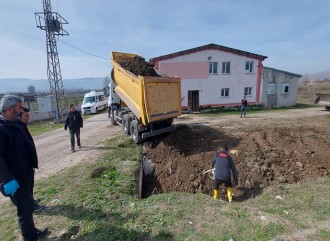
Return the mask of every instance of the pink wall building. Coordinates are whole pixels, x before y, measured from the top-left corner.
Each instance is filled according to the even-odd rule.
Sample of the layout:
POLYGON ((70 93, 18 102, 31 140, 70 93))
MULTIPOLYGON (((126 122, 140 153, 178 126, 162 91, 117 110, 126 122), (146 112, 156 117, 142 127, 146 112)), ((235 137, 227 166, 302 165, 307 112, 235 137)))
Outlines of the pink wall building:
POLYGON ((149 59, 154 65, 157 70, 170 76, 179 76, 182 80, 181 92, 182 96, 182 106, 192 110, 197 110, 202 106, 211 106, 215 107, 240 105, 241 99, 246 96, 250 104, 260 103, 260 96, 262 77, 262 62, 268 57, 215 44, 209 44, 207 45, 149 59))

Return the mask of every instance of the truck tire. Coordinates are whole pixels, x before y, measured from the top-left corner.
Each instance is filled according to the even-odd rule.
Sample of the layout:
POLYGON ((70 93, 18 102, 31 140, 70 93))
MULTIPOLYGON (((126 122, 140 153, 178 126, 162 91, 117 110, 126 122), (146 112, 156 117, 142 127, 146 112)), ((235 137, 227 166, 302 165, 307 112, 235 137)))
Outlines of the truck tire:
POLYGON ((130 124, 130 131, 133 141, 135 144, 139 144, 142 140, 141 135, 140 136, 138 128, 138 124, 137 120, 132 120, 130 124))
POLYGON ((116 122, 114 118, 114 110, 110 110, 109 108, 109 114, 110 122, 112 125, 116 125, 116 122))
POLYGON ((125 114, 123 117, 122 122, 122 128, 125 134, 130 135, 131 131, 130 133, 130 125, 132 120, 130 115, 129 114, 125 114))

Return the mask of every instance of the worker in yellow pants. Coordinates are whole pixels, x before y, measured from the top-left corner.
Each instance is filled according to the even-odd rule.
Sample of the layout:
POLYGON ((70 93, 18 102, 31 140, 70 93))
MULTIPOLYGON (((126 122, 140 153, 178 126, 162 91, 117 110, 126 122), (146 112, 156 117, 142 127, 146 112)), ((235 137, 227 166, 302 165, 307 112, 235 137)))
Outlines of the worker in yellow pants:
POLYGON ((233 174, 234 180, 235 185, 238 185, 238 173, 235 166, 234 162, 232 158, 228 153, 228 146, 224 145, 220 151, 215 154, 211 161, 212 165, 212 168, 215 168, 214 175, 215 179, 214 180, 214 199, 218 199, 219 188, 221 184, 225 184, 226 188, 229 203, 230 202, 232 202, 232 192, 231 173, 233 174))

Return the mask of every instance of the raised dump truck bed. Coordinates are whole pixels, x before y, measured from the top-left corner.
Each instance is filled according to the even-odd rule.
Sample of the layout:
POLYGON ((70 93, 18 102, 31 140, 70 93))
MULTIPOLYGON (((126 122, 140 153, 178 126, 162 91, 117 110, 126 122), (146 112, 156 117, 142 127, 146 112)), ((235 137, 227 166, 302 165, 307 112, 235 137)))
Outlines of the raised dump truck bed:
POLYGON ((173 129, 172 124, 173 118, 178 117, 181 113, 181 78, 172 77, 138 76, 124 68, 125 64, 138 55, 118 52, 112 52, 112 59, 113 68, 112 75, 112 82, 109 86, 109 117, 112 124, 121 124, 125 133, 132 135, 134 142, 139 143, 145 138, 163 133, 173 129))

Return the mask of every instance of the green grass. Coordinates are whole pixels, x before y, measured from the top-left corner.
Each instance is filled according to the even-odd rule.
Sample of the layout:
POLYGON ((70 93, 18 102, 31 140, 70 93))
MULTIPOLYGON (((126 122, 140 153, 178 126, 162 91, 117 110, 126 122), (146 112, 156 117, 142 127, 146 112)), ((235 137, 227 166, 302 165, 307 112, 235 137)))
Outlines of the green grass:
MULTIPOLYGON (((219 200, 215 201, 212 197, 202 194, 174 193, 158 194, 142 200, 137 198, 137 184, 140 160, 142 151, 140 146, 132 144, 131 140, 125 136, 118 136, 106 142, 109 152, 96 162, 76 166, 43 180, 37 181, 35 189, 35 196, 41 198, 48 208, 35 216, 35 222, 38 227, 47 226, 52 232, 49 238, 59 240, 70 240, 71 235, 77 240, 109 241, 130 240, 188 240, 205 241, 228 240, 232 237, 236 240, 267 240, 272 239, 281 240, 281 236, 286 237, 303 230, 309 230, 308 235, 309 240, 328 240, 330 233, 329 225, 330 219, 330 178, 319 179, 306 181, 298 184, 267 188, 261 195, 243 202, 230 204, 219 200), (283 198, 278 200, 277 195, 283 198)), ((8 202, 0 203, 0 233, 3 241, 13 241, 19 234, 14 207, 8 202)))
POLYGON ((63 128, 64 124, 63 123, 55 124, 50 122, 52 121, 35 121, 37 122, 32 122, 28 124, 28 128, 32 136, 35 136, 43 133, 46 132, 57 129, 62 128, 63 128))
MULTIPOLYGON (((311 108, 315 108, 316 106, 312 104, 302 103, 298 103, 292 106, 277 107, 271 108, 264 108, 260 105, 256 105, 248 106, 247 112, 251 113, 256 112, 260 112, 264 113, 269 112, 284 110, 299 109, 311 108)), ((233 107, 219 107, 215 108, 207 107, 201 108, 200 112, 204 114, 212 114, 216 113, 229 114, 236 114, 240 112, 241 110, 240 106, 237 106, 233 107)))
MULTIPOLYGON (((44 120, 46 121, 37 121, 29 123, 28 126, 29 132, 30 132, 32 136, 34 136, 50 131, 57 129, 64 128, 64 123, 60 123, 56 124, 52 123, 52 121, 48 120, 44 120)), ((91 117, 93 116, 91 115, 82 115, 84 121, 85 121, 91 117)))

